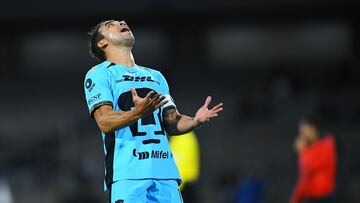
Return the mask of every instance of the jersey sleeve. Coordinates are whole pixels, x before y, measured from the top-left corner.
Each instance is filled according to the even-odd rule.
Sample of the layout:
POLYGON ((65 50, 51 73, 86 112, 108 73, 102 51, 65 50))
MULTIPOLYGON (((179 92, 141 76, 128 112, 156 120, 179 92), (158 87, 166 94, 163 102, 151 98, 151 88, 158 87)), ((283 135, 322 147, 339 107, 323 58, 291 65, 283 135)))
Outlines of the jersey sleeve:
POLYGON ((176 108, 175 102, 174 101, 170 94, 170 92, 168 84, 164 76, 159 72, 158 71, 159 75, 159 80, 161 88, 161 94, 165 96, 165 100, 168 100, 168 103, 163 106, 163 108, 170 107, 171 107, 171 106, 176 108))
POLYGON ((294 190, 291 196, 291 200, 295 203, 300 203, 304 197, 305 191, 308 186, 307 180, 305 176, 303 174, 299 174, 301 175, 299 176, 294 190))
POLYGON ((91 70, 86 74, 84 82, 84 88, 87 105, 91 116, 93 116, 94 111, 99 107, 106 104, 109 105, 113 106, 113 97, 107 74, 106 72, 100 69, 94 68, 95 69, 91 70))

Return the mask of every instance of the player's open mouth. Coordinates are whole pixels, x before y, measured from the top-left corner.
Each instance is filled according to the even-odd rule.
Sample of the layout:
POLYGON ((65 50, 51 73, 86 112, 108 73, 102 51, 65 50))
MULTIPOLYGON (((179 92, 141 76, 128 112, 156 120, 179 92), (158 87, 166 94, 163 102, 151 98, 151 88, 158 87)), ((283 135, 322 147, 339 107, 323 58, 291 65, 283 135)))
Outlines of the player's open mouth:
POLYGON ((120 29, 120 32, 129 32, 131 30, 129 28, 125 27, 124 27, 120 29))

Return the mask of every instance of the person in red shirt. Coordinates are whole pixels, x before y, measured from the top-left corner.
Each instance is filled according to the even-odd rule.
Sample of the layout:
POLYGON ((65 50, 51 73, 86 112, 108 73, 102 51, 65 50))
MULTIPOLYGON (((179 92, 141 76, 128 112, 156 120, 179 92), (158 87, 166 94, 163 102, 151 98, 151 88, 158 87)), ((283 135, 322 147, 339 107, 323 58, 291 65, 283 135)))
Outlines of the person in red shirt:
POLYGON ((290 202, 293 203, 300 203, 304 202, 309 203, 327 203, 334 202, 334 195, 336 178, 336 149, 334 136, 331 134, 326 134, 321 137, 319 121, 311 117, 304 117, 299 124, 299 134, 295 141, 295 149, 298 153, 299 175, 298 181, 292 195, 290 202))

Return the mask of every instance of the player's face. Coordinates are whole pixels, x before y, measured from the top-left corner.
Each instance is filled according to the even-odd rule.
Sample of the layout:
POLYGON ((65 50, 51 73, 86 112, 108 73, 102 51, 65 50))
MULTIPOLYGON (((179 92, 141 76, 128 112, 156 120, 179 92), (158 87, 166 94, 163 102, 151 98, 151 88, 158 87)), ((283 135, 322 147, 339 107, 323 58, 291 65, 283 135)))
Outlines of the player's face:
POLYGON ((110 20, 104 22, 100 29, 100 31, 104 36, 104 38, 108 44, 120 45, 129 46, 131 47, 134 43, 134 37, 129 27, 126 23, 125 21, 118 21, 110 20))
POLYGON ((300 122, 299 129, 300 136, 304 138, 308 143, 310 143, 317 139, 317 131, 315 127, 305 122, 300 122))

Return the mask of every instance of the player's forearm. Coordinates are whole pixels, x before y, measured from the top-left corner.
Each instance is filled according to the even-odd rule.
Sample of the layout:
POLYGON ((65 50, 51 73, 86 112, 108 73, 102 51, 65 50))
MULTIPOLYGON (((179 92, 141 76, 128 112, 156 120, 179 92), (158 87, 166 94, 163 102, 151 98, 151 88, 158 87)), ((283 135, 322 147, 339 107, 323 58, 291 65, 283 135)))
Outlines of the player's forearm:
POLYGON ((100 117, 97 121, 99 127, 101 131, 105 133, 109 133, 114 131, 117 129, 119 129, 127 126, 133 122, 141 118, 141 115, 133 110, 129 110, 131 111, 116 111, 108 112, 100 117))
POLYGON ((199 126, 194 120, 194 119, 188 116, 184 115, 178 115, 176 121, 171 124, 167 126, 167 132, 171 135, 179 135, 187 133, 193 130, 197 127, 199 126))
POLYGON ((185 115, 181 115, 181 117, 177 125, 178 132, 181 134, 184 134, 189 132, 193 130, 200 125, 191 117, 185 115))

